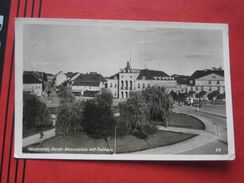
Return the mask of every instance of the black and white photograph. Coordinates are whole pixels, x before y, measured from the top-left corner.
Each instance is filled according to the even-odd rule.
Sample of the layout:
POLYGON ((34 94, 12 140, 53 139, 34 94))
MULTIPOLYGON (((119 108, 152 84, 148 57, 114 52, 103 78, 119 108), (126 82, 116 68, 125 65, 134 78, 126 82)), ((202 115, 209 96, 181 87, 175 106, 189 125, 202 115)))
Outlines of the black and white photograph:
POLYGON ((86 159, 109 160, 231 160, 235 158, 233 123, 229 51, 228 24, 192 23, 136 21, 49 19, 17 18, 15 26, 15 158, 55 159, 86 159))

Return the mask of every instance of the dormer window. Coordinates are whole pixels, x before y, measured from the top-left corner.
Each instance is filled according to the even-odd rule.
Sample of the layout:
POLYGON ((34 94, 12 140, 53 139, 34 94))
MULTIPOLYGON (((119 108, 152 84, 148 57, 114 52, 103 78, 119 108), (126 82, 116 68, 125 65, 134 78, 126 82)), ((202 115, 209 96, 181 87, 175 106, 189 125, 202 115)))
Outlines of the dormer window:
POLYGON ((147 78, 144 76, 142 76, 142 80, 145 80, 147 78))

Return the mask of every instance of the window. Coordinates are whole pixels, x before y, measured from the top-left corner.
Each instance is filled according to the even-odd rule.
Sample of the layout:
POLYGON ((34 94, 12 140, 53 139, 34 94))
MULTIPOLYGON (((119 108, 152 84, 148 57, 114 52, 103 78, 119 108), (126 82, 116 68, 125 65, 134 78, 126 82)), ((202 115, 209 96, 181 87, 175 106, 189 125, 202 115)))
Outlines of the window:
POLYGON ((221 84, 220 83, 220 81, 217 81, 217 85, 221 84))
POLYGON ((143 83, 143 90, 145 87, 145 83, 143 83))
POLYGON ((211 85, 211 81, 209 81, 208 84, 211 85))
POLYGON ((148 82, 147 87, 150 87, 150 84, 148 82))
POLYGON ((115 84, 114 87, 115 89, 117 86, 117 84, 115 84))
POLYGON ((121 98, 124 98, 124 94, 125 93, 121 92, 121 98))
POLYGON ((113 85, 111 84, 113 83, 110 83, 110 87, 111 89, 113 85))
POLYGON ((209 87, 209 91, 212 91, 212 89, 213 88, 209 87))
POLYGON ((125 83, 127 83, 125 85, 127 86, 125 86, 127 90, 128 88, 128 82, 127 79, 125 83))
POLYGON ((132 81, 130 81, 130 90, 132 90, 132 81))
POLYGON ((198 91, 198 86, 197 87, 196 85, 195 90, 198 91))
POLYGON ((124 81, 122 79, 121 84, 121 89, 125 88, 124 87, 124 81))
POLYGON ((138 90, 140 87, 140 83, 138 83, 138 90))
POLYGON ((126 92, 126 98, 128 98, 128 92, 126 92))
POLYGON ((130 75, 130 78, 132 78, 132 75, 130 75))

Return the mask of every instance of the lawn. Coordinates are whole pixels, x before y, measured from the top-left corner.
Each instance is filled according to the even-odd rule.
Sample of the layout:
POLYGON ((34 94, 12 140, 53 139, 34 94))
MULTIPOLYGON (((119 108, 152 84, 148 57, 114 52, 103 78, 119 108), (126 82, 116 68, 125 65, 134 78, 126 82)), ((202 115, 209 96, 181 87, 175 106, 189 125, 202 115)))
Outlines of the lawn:
MULTIPOLYGON (((151 136, 150 134, 146 140, 136 138, 135 136, 130 135, 117 139, 117 153, 125 153, 132 152, 149 149, 165 146, 175 144, 184 141, 193 137, 197 135, 182 133, 178 133, 166 131, 159 131, 151 136)), ((111 142, 108 143, 112 145, 113 142, 109 141, 111 142)))
POLYGON ((193 129, 203 130, 205 129, 205 125, 198 119, 194 117, 179 113, 176 113, 172 112, 169 117, 168 120, 169 124, 167 125, 174 127, 190 128, 193 129))
MULTIPOLYGON (((90 137, 85 134, 79 134, 81 135, 69 136, 61 136, 45 142, 40 144, 32 145, 29 147, 38 149, 39 148, 45 148, 51 151, 48 152, 62 153, 66 153, 101 154, 108 154, 113 153, 114 145, 114 138, 109 139, 107 143, 104 139, 95 139, 90 137)), ((159 131, 154 134, 149 136, 147 140, 139 139, 134 136, 130 135, 125 136, 117 139, 117 153, 123 153, 132 152, 149 149, 164 146, 174 144, 186 140, 195 136, 195 135, 191 134, 179 133, 164 131, 159 131)), ((30 152, 28 147, 22 150, 25 152, 30 152)))

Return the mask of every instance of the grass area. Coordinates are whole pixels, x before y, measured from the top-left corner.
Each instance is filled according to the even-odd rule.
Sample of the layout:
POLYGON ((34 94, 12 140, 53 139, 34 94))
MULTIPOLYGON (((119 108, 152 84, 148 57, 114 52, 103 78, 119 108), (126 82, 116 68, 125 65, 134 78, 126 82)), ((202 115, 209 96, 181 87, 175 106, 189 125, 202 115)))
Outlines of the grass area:
MULTIPOLYGON (((53 139, 49 141, 43 143, 30 146, 30 147, 38 149, 39 148, 45 148, 50 149, 49 154, 50 152, 61 153, 72 153, 95 154, 108 154, 113 153, 114 145, 114 138, 109 139, 107 143, 104 139, 95 139, 90 137, 85 134, 79 134, 81 135, 69 136, 61 136, 53 139), (79 151, 75 151, 71 148, 79 148, 79 151), (72 149, 66 152, 65 148, 70 148, 72 149)), ((168 145, 177 143, 186 140, 195 136, 195 135, 191 134, 179 133, 164 131, 159 131, 156 133, 147 137, 149 138, 145 140, 134 137, 136 136, 128 135, 117 139, 117 153, 125 153, 132 152, 149 149, 168 145)), ((23 149, 24 152, 30 152, 27 148, 23 149)))
MULTIPOLYGON (((150 134, 146 140, 136 138, 135 136, 129 135, 126 136, 118 139, 117 142, 117 153, 125 153, 138 151, 155 148, 175 144, 191 138, 197 135, 183 133, 179 133, 166 131, 159 131, 151 136, 150 134)), ((108 143, 111 144, 111 143, 112 142, 108 143)))
POLYGON ((203 130, 205 129, 205 125, 198 119, 194 117, 179 113, 180 114, 172 112, 169 117, 168 120, 168 126, 176 127, 189 128, 194 129, 203 130))

